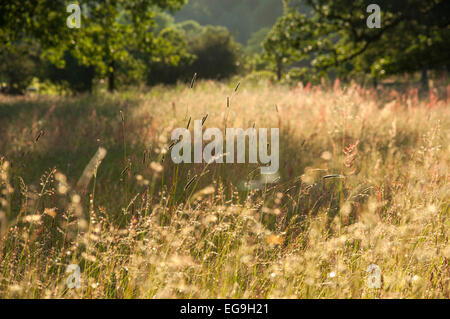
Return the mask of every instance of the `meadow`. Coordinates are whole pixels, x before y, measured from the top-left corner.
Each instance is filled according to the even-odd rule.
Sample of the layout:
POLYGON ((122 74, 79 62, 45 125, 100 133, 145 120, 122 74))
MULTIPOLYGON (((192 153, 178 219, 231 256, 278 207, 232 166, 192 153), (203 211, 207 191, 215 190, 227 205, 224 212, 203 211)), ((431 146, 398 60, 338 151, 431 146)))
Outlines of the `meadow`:
POLYGON ((191 89, 190 84, 111 94, 82 95, 74 97, 31 95, 22 97, 0 96, 0 298, 450 298, 450 186, 449 179, 450 149, 450 87, 439 87, 420 97, 417 89, 363 88, 355 84, 311 86, 291 86, 266 83, 222 83, 199 80, 191 89), (270 181, 262 179, 258 164, 174 164, 170 157, 170 135, 173 129, 187 126, 188 122, 206 117, 205 127, 280 128, 280 168, 277 176, 270 181), (80 265, 81 272, 80 288, 67 288, 68 264, 80 265), (381 286, 373 289, 368 283, 370 265, 377 265, 381 271, 381 286))

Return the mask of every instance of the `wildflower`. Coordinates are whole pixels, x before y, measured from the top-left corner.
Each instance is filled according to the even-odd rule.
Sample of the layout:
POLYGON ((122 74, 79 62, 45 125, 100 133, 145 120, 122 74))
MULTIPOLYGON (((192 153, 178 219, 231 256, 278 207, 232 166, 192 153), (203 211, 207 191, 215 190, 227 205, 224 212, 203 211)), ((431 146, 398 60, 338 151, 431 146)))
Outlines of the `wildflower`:
POLYGON ((56 208, 45 208, 44 210, 44 214, 48 215, 52 217, 56 217, 56 208))
POLYGON ((279 245, 283 244, 284 241, 282 236, 274 235, 270 235, 266 237, 266 242, 269 244, 275 245, 279 245))
POLYGON ((41 216, 38 214, 32 214, 34 215, 29 215, 24 217, 23 220, 24 222, 31 223, 36 223, 40 221, 41 220, 41 216))
POLYGON ((157 173, 161 173, 163 170, 163 166, 161 164, 154 162, 153 161, 150 165, 150 168, 156 172, 157 173))
POLYGON ((330 161, 332 158, 332 154, 328 151, 326 151, 322 153, 321 158, 326 161, 330 161))

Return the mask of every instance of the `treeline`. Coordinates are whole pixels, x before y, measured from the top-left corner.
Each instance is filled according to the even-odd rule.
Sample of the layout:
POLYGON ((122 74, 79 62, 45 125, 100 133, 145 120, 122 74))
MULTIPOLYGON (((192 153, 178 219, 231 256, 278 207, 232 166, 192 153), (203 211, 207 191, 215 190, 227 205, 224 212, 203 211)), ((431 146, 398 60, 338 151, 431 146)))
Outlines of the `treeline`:
POLYGON ((194 21, 187 21, 173 25, 171 17, 165 14, 156 17, 161 23, 155 31, 156 39, 156 45, 167 46, 160 52, 131 51, 126 53, 126 59, 118 59, 105 71, 101 70, 102 65, 94 64, 88 62, 84 64, 73 50, 64 50, 62 57, 55 63, 44 55, 49 54, 36 40, 30 39, 19 41, 13 47, 0 49, 0 75, 9 85, 4 87, 5 93, 22 94, 30 84, 33 78, 37 78, 40 82, 53 84, 62 90, 76 92, 92 92, 96 82, 106 82, 108 89, 112 91, 119 87, 140 85, 175 84, 179 81, 189 81, 196 72, 203 79, 223 80, 237 73, 242 55, 241 46, 235 42, 227 30, 219 26, 202 26, 194 21))
POLYGON ((174 14, 176 21, 194 20, 204 25, 218 25, 225 26, 239 43, 246 45, 248 41, 254 33, 264 28, 270 28, 283 13, 283 6, 281 0, 190 0, 187 5, 174 14))
POLYGON ((104 83, 110 92, 121 86, 164 83, 168 84, 189 79, 197 72, 202 79, 224 79, 237 72, 241 55, 241 46, 237 44, 226 28, 218 26, 203 26, 194 21, 176 22, 171 14, 185 4, 185 0, 176 0, 128 1, 124 0, 108 1, 86 1, 80 6, 81 20, 80 28, 68 28, 65 21, 70 14, 66 12, 66 1, 34 0, 23 4, 20 0, 0 4, 0 80, 4 93, 23 93, 35 77, 40 81, 56 84, 61 88, 77 92, 92 91, 96 83, 104 83))
POLYGON ((73 29, 67 27, 66 0, 32 0, 24 2, 16 0, 0 3, 0 75, 1 91, 9 93, 23 93, 35 77, 44 83, 51 83, 74 92, 92 91, 97 84, 105 85, 109 91, 128 85, 142 85, 169 84, 190 80, 195 72, 200 78, 222 80, 237 74, 248 79, 266 79, 291 82, 316 83, 338 77, 344 80, 356 79, 361 83, 375 83, 391 75, 420 72, 425 86, 429 71, 446 72, 450 67, 450 2, 443 0, 401 0, 397 1, 379 0, 375 9, 368 0, 246 0, 190 0, 190 4, 181 11, 187 0, 85 0, 81 6, 81 28, 73 29), (367 21, 379 19, 379 25, 374 27, 367 21))

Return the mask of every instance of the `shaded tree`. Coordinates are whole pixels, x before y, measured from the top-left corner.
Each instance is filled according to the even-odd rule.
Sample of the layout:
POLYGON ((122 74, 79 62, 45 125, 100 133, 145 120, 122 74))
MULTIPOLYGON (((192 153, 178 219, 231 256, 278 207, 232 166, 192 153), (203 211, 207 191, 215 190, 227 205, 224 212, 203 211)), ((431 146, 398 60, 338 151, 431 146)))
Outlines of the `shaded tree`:
POLYGON ((95 69, 91 66, 80 65, 77 59, 68 51, 66 51, 63 58, 64 62, 64 67, 59 67, 54 64, 47 63, 43 77, 50 80, 52 82, 61 85, 67 84, 74 92, 92 92, 93 88, 93 83, 95 75, 95 69))
POLYGON ((23 94, 32 81, 33 77, 40 73, 39 62, 39 56, 40 48, 37 43, 29 40, 23 40, 18 42, 13 46, 4 46, 0 47, 0 87, 3 92, 10 94, 23 94), (5 81, 7 85, 4 88, 2 82, 5 81))
POLYGON ((105 0, 101 1, 91 0, 82 1, 82 27, 78 29, 69 29, 66 24, 66 20, 69 15, 66 11, 67 2, 58 0, 31 0, 29 1, 10 1, 6 3, 2 2, 0 6, 0 40, 2 46, 13 46, 15 42, 27 37, 35 39, 40 43, 44 52, 43 56, 58 67, 63 68, 65 63, 64 54, 68 51, 77 61, 78 65, 94 68, 97 79, 106 76, 109 91, 113 91, 117 84, 117 71, 128 72, 126 66, 132 66, 130 77, 143 72, 139 69, 145 64, 138 60, 142 56, 135 52, 144 52, 146 57, 150 57, 161 55, 161 50, 166 49, 167 45, 161 45, 162 39, 155 39, 155 14, 160 10, 166 10, 173 11, 181 8, 187 0, 138 0, 134 1, 118 0, 105 0))
MULTIPOLYGON (((150 62, 148 69, 147 83, 151 85, 159 83, 173 84, 180 80, 184 81, 192 79, 193 74, 197 73, 200 78, 221 80, 230 77, 238 72, 241 58, 241 46, 235 41, 226 28, 215 26, 202 26, 193 21, 186 21, 163 30, 158 36, 158 38, 164 38, 178 54, 175 59, 171 61, 166 61, 172 57, 167 54, 162 55, 150 62)), ((162 52, 168 52, 168 49, 162 52)))
POLYGON ((309 58, 315 72, 324 72, 333 70, 338 74, 343 75, 358 71, 368 72, 373 77, 404 72, 412 72, 430 68, 441 68, 447 64, 449 59, 449 26, 450 18, 447 13, 450 9, 450 2, 441 0, 423 1, 418 0, 388 1, 383 0, 376 2, 381 8, 381 28, 367 28, 366 20, 369 15, 366 10, 371 1, 361 0, 354 1, 346 0, 329 1, 325 0, 305 0, 311 11, 310 15, 298 13, 297 8, 291 7, 277 23, 266 41, 265 47, 269 57, 281 57, 288 63, 293 60, 309 58))

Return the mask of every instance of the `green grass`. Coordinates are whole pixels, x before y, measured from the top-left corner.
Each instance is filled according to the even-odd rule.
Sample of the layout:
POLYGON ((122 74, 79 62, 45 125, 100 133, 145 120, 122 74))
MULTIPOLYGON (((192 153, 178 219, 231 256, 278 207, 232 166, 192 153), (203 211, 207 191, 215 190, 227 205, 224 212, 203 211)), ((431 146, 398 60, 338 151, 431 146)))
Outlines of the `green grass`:
POLYGON ((157 87, 147 92, 72 97, 0 97, 0 276, 0 298, 41 298, 437 298, 450 298, 449 190, 450 132, 450 102, 439 92, 439 101, 417 100, 412 93, 393 94, 389 91, 373 91, 354 86, 345 89, 316 87, 312 88, 261 85, 248 87, 243 82, 235 93, 234 86, 211 82, 198 82, 194 89, 181 86, 169 88, 157 87), (189 119, 201 119, 207 114, 206 127, 280 127, 280 180, 259 190, 245 189, 245 183, 260 178, 257 164, 173 164, 167 151, 173 128, 186 127, 189 119), (366 286, 367 267, 375 263, 382 269, 382 287, 375 290, 366 286), (99 147, 108 150, 105 158, 86 173, 91 182, 85 187, 76 184, 99 147), (81 289, 67 289, 66 266, 77 263, 81 268, 81 289))

